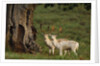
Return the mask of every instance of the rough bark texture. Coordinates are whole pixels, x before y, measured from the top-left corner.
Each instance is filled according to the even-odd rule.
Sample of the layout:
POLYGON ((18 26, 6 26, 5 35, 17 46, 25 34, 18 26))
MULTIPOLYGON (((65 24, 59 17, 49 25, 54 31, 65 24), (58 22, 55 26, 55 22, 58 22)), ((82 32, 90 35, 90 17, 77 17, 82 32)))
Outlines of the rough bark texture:
POLYGON ((33 14, 35 7, 35 5, 29 4, 22 4, 24 5, 20 4, 8 4, 7 7, 7 19, 6 23, 7 21, 6 26, 6 43, 7 47, 9 45, 12 50, 19 52, 27 52, 25 51, 29 52, 34 53, 34 51, 40 51, 40 47, 39 45, 35 43, 36 38, 36 34, 37 32, 34 26, 33 25, 33 14))

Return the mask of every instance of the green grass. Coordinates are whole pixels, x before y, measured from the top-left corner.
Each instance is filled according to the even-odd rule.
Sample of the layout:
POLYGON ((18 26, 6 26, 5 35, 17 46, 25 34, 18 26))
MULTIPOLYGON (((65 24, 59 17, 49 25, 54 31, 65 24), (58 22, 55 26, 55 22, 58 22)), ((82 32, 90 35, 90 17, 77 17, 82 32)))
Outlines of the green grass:
POLYGON ((52 8, 48 8, 46 9, 42 6, 44 5, 39 5, 35 10, 34 14, 33 21, 34 24, 33 24, 36 28, 38 32, 37 34, 37 38, 36 42, 42 47, 42 53, 36 53, 35 55, 26 53, 18 53, 7 51, 6 52, 6 59, 61 59, 66 60, 64 59, 69 60, 80 60, 78 59, 89 60, 90 58, 90 27, 91 11, 89 10, 90 11, 85 10, 82 6, 75 7, 74 9, 70 10, 64 11, 57 9, 57 6, 52 8), (68 54, 65 56, 59 56, 59 53, 57 49, 56 48, 56 52, 55 55, 49 55, 48 51, 48 47, 45 45, 44 38, 41 34, 42 33, 40 29, 40 23, 44 24, 43 25, 43 31, 46 33, 56 34, 57 36, 57 38, 66 38, 66 39, 78 41, 80 45, 79 48, 78 52, 77 50, 78 56, 74 56, 76 55, 71 51, 69 56, 68 54), (55 31, 52 32, 50 31, 52 26, 55 26, 55 31), (59 27, 62 27, 62 33, 59 33, 59 27), (50 30, 47 29, 48 25, 50 28, 50 30))
MULTIPOLYGON (((21 53, 9 52, 10 51, 6 52, 6 59, 38 59, 38 60, 42 59, 47 60, 47 59, 56 60, 54 59, 59 60, 59 59, 62 60, 78 60, 84 57, 80 55, 80 58, 79 56, 75 56, 73 52, 70 53, 72 54, 68 54, 66 55, 60 56, 56 53, 55 55, 50 55, 47 53, 43 53, 39 54, 41 53, 31 54, 25 53, 21 53)), ((88 60, 87 56, 85 60, 88 60)))

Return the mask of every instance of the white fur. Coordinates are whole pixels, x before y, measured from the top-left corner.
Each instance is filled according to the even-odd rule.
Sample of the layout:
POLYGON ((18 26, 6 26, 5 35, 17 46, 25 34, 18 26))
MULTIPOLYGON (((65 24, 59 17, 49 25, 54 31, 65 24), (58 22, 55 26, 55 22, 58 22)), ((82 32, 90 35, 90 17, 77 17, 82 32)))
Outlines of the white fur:
POLYGON ((58 40, 57 38, 56 40, 56 35, 53 35, 51 36, 53 40, 53 45, 54 43, 55 47, 59 49, 59 53, 61 57, 63 54, 63 49, 66 55, 68 48, 70 48, 75 54, 76 55, 77 55, 76 50, 78 50, 79 44, 78 42, 71 40, 66 40, 64 39, 63 41, 63 39, 59 41, 58 40))
POLYGON ((48 34, 45 34, 44 37, 45 37, 45 41, 47 45, 48 47, 49 45, 49 54, 51 54, 51 51, 54 56, 55 46, 53 44, 53 43, 49 38, 48 34))

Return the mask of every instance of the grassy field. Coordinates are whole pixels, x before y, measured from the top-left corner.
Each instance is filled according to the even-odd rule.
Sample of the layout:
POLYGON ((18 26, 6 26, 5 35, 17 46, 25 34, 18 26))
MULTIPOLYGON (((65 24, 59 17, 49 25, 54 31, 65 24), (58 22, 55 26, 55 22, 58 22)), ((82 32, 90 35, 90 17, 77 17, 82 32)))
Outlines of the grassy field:
POLYGON ((42 53, 36 53, 35 55, 26 53, 17 53, 9 51, 6 51, 6 59, 55 59, 72 60, 89 60, 90 58, 90 29, 91 25, 90 27, 91 21, 90 22, 91 18, 91 10, 87 10, 82 6, 84 5, 81 5, 70 10, 62 11, 60 8, 59 10, 57 4, 56 6, 51 8, 52 7, 44 8, 44 5, 38 5, 35 10, 33 20, 34 24, 33 24, 36 28, 38 32, 37 34, 37 38, 36 42, 42 47, 42 53), (79 50, 77 51, 78 55, 79 56, 75 56, 75 55, 71 50, 70 55, 68 54, 64 56, 59 56, 59 53, 57 49, 56 50, 55 55, 49 55, 48 48, 45 44, 44 40, 44 36, 40 34, 42 33, 44 33, 42 32, 47 33, 56 34, 57 36, 57 38, 65 38, 70 40, 74 40, 78 42, 79 42, 80 46, 79 45, 79 50), (54 31, 51 31, 52 26, 56 27, 54 31), (42 31, 41 33, 40 24, 44 24, 42 26, 42 31), (62 28, 62 32, 59 32, 59 28, 61 27, 62 28), (49 26, 50 28, 47 27, 49 26))

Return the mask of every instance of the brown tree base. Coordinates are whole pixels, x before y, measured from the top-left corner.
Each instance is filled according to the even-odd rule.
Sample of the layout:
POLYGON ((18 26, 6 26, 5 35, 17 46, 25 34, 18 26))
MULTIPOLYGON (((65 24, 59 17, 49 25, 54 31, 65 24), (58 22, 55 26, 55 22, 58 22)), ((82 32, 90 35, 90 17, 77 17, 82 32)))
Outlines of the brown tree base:
POLYGON ((33 13, 35 9, 35 5, 29 4, 8 4, 7 7, 7 19, 6 23, 7 21, 6 26, 6 46, 10 46, 11 50, 18 52, 30 52, 28 53, 40 52, 41 50, 39 45, 35 42, 36 38, 37 31, 35 27, 32 25, 34 25, 33 22, 33 13))

